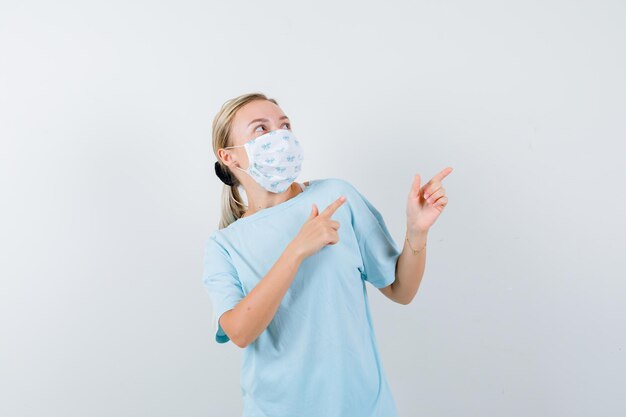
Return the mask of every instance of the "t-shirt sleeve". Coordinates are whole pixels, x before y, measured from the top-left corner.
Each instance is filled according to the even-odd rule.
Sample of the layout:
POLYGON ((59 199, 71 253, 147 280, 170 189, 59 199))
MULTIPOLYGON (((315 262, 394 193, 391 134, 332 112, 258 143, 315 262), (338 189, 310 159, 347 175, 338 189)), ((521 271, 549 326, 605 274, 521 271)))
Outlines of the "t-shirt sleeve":
POLYGON ((219 322, 221 315, 235 306, 244 296, 240 280, 227 250, 215 240, 212 234, 205 245, 202 281, 210 297, 213 309, 212 321, 216 342, 221 343, 225 343, 230 340, 229 336, 225 333, 219 322))
POLYGON ((363 278, 377 288, 382 288, 392 284, 395 280, 396 263, 401 251, 391 235, 381 214, 372 203, 351 184, 345 180, 347 187, 345 193, 352 212, 352 226, 355 232, 362 258, 364 268, 362 272, 363 278))

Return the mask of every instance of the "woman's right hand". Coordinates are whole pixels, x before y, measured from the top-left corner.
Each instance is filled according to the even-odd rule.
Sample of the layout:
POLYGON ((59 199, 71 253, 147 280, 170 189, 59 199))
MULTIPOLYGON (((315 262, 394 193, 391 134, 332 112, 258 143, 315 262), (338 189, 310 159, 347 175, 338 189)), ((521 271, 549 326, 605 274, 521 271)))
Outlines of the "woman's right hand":
POLYGON ((346 200, 345 196, 341 196, 327 207, 324 211, 318 214, 318 207, 313 203, 312 211, 297 235, 290 243, 297 253, 304 259, 314 254, 326 245, 335 244, 340 240, 337 231, 340 226, 339 222, 330 218, 335 212, 346 200))

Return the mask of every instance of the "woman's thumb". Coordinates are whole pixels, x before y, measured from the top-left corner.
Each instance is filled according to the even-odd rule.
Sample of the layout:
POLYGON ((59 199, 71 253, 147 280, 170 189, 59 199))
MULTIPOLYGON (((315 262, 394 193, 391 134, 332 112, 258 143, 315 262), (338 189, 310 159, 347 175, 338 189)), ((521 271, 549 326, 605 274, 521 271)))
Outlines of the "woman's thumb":
POLYGON ((310 214, 307 220, 309 220, 317 216, 318 214, 318 209, 316 205, 314 204, 312 204, 312 209, 310 214))

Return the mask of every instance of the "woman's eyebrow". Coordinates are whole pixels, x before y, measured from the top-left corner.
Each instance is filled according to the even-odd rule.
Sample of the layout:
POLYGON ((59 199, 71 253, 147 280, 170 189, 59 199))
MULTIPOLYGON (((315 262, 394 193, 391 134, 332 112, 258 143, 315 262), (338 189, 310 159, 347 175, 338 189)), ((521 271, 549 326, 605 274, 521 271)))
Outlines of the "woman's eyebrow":
MULTIPOLYGON (((270 120, 266 118, 258 118, 253 120, 247 125, 249 126, 254 123, 256 122, 263 121, 267 122, 270 120)), ((278 119, 281 120, 285 119, 289 120, 290 119, 286 116, 282 116, 282 117, 278 119)))

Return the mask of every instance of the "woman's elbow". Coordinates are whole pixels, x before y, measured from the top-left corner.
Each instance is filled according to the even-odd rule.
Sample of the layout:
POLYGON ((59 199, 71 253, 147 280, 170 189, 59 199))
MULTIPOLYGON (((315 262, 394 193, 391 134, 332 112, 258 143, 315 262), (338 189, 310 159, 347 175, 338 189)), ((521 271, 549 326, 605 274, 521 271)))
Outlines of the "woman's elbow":
POLYGON ((220 318, 220 324, 222 328, 232 342, 237 346, 244 349, 255 340, 253 338, 241 331, 241 326, 237 322, 237 318, 234 309, 232 309, 225 312, 220 318))

